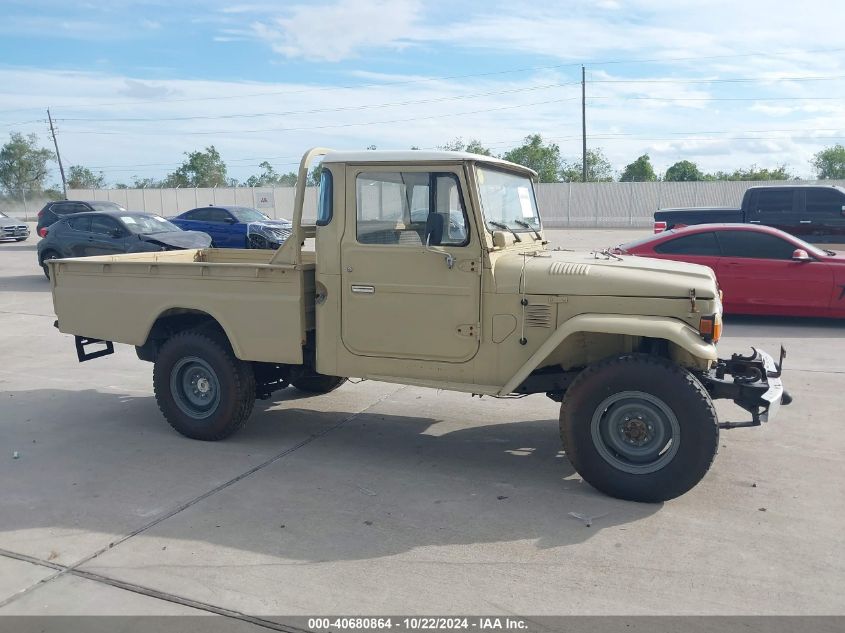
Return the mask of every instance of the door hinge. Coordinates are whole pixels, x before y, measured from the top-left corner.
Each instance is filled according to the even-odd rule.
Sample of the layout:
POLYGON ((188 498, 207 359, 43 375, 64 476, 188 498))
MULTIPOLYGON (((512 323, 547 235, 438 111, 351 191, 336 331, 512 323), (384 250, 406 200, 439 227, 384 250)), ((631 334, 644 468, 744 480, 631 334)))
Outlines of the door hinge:
POLYGON ((473 324, 462 324, 457 327, 457 332, 459 336, 473 337, 480 338, 480 323, 473 324))
POLYGON ((481 274, 481 270, 482 268, 480 260, 470 259, 472 260, 462 260, 458 263, 458 267, 461 271, 474 273, 481 274))

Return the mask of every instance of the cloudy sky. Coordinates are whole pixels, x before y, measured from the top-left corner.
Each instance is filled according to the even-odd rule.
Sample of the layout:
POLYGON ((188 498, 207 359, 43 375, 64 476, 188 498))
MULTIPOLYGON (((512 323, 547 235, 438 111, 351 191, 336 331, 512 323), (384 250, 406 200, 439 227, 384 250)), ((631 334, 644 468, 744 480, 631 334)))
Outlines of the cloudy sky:
POLYGON ((291 171, 304 149, 316 145, 347 149, 435 147, 457 137, 478 139, 498 154, 518 144, 525 135, 537 132, 559 145, 565 158, 576 159, 580 152, 580 66, 586 65, 588 144, 602 149, 618 171, 640 154, 648 153, 659 172, 681 158, 695 161, 706 171, 785 164, 800 177, 812 177, 811 157, 819 148, 845 142, 845 9, 840 0, 809 0, 799 6, 779 0, 722 1, 578 0, 557 2, 401 0, 321 0, 239 3, 218 1, 132 1, 0 0, 0 139, 13 131, 37 133, 43 145, 49 143, 44 108, 51 107, 65 164, 82 164, 105 173, 109 182, 131 181, 133 175, 161 177, 182 163, 183 153, 214 144, 226 160, 231 175, 241 180, 258 171, 257 164, 267 159, 280 171, 291 171))

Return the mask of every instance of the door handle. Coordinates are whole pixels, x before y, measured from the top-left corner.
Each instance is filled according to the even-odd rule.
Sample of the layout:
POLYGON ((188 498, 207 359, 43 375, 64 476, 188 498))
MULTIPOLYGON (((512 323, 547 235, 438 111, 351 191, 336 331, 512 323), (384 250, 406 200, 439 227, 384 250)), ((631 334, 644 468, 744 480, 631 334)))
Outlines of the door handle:
POLYGON ((756 220, 749 220, 749 223, 760 224, 761 222, 762 221, 756 220))
POLYGON ((813 222, 810 220, 800 220, 799 223, 802 224, 810 224, 813 222))
POLYGON ((375 289, 373 285, 369 285, 351 284, 351 292, 358 294, 375 294, 375 289))

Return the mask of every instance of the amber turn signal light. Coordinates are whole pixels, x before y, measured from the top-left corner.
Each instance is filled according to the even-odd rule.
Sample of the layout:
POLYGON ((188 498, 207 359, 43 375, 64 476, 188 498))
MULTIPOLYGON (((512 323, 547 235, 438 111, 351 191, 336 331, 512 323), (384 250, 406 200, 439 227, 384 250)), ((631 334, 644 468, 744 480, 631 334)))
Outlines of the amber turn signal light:
POLYGON ((721 337, 722 331, 722 317, 720 313, 714 315, 701 317, 699 325, 699 330, 700 334, 705 341, 712 343, 717 343, 721 337))

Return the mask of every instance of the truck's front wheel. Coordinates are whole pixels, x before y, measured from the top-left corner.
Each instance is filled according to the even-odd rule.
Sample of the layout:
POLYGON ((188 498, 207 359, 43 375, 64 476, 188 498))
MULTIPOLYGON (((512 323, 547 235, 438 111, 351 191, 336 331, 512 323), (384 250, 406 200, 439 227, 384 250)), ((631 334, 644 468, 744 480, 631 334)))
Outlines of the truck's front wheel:
POLYGON ((224 439, 243 427, 252 410, 255 399, 255 381, 251 365, 236 358, 225 342, 197 332, 183 332, 167 340, 159 351, 154 364, 153 379, 155 394, 159 408, 174 429, 189 438, 210 441, 224 439))
POLYGON ((592 486, 612 496, 632 501, 657 502, 677 497, 694 487, 708 471, 718 448, 718 425, 716 413, 709 395, 699 381, 688 371, 662 358, 635 354, 608 359, 585 369, 569 387, 562 403, 560 421, 561 435, 565 451, 574 468, 592 486))

